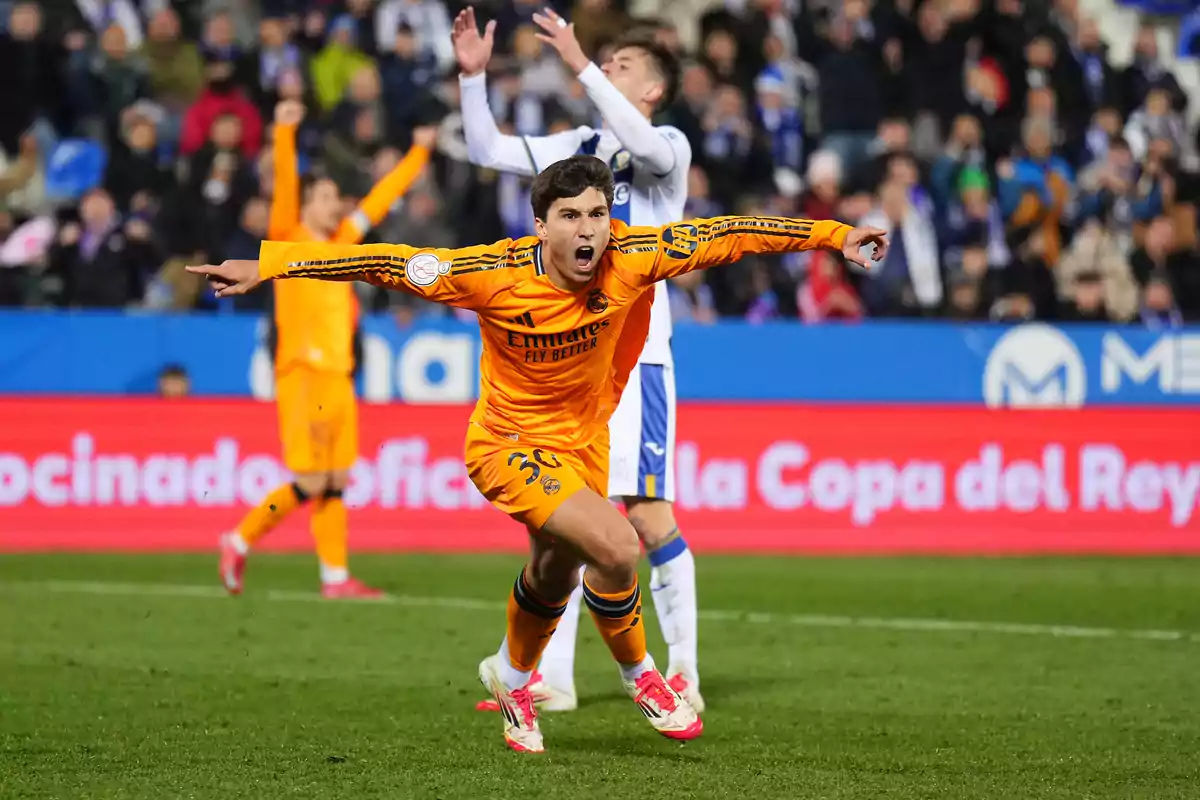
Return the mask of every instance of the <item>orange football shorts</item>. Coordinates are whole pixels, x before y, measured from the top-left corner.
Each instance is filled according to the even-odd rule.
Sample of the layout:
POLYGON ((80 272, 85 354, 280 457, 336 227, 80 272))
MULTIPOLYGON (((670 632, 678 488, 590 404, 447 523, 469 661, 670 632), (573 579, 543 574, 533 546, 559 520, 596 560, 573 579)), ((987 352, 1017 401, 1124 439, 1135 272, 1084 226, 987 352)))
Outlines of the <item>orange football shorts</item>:
POLYGON ((276 377, 276 398, 280 435, 285 465, 296 474, 350 470, 358 457, 358 409, 352 378, 346 375, 321 372, 297 366, 276 377))
POLYGON ((468 427, 465 449, 465 463, 472 482, 493 506, 534 530, 539 530, 564 501, 583 488, 591 489, 602 497, 606 496, 608 479, 609 442, 607 429, 587 446, 573 450, 561 450, 536 446, 492 432, 473 421, 468 427))

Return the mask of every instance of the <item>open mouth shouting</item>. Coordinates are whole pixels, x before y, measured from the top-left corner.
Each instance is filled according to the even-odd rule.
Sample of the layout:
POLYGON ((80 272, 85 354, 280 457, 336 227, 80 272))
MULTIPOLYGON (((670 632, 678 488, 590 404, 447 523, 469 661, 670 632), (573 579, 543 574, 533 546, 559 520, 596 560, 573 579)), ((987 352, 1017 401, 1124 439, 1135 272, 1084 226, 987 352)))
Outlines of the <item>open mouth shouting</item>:
POLYGON ((592 266, 593 259, 595 254, 595 249, 591 246, 582 246, 575 249, 575 262, 577 267, 584 271, 588 271, 592 266))

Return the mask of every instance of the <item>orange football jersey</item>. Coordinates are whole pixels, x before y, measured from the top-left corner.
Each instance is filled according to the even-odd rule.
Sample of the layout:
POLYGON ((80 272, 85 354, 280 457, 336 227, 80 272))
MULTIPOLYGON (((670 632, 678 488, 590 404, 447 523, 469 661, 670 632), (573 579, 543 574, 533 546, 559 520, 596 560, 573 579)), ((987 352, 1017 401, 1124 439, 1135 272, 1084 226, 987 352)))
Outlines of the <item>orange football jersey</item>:
POLYGON ((630 227, 619 221, 612 222, 612 238, 588 287, 575 293, 553 285, 542 264, 539 240, 531 237, 454 250, 413 248, 406 245, 264 242, 259 260, 262 278, 316 278, 324 280, 362 280, 477 312, 483 341, 480 396, 472 421, 513 440, 569 450, 586 445, 605 429, 627 377, 642 350, 648 328, 652 284, 694 270, 735 261, 744 255, 841 246, 850 227, 837 222, 757 217, 719 217, 657 227, 630 227))
MULTIPOLYGON (((314 280, 295 280, 275 286, 275 317, 278 334, 276 369, 281 372, 299 364, 318 371, 349 374, 353 366, 353 337, 357 322, 358 306, 351 284, 330 285, 314 280)), ((274 184, 268 233, 271 239, 293 241, 321 241, 300 222, 300 179, 297 169, 296 126, 276 125, 273 153, 274 184)), ((419 176, 429 159, 429 151, 423 147, 413 147, 395 168, 376 184, 355 212, 343 220, 333 238, 334 243, 355 244, 386 216, 391 206, 419 176)))

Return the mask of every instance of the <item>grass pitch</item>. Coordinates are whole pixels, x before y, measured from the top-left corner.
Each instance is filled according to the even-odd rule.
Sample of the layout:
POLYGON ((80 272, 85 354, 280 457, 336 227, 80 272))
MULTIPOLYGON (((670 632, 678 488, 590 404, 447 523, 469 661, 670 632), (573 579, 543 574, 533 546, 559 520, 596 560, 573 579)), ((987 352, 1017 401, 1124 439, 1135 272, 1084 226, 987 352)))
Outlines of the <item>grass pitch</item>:
MULTIPOLYGON (((261 555, 252 559, 243 598, 222 597, 211 556, 5 556, 0 570, 0 798, 607 798, 1071 798, 1200 798, 1200 560, 700 559, 702 688, 709 703, 704 738, 683 746, 655 736, 622 691, 614 669, 589 622, 582 621, 577 682, 582 707, 575 713, 543 716, 548 753, 524 758, 503 748, 498 717, 477 713, 476 664, 502 636, 505 595, 521 562, 505 557, 359 556, 357 574, 397 595, 392 602, 339 604, 316 600, 312 558, 261 555)), ((665 650, 647 607, 652 652, 665 667, 665 650)))

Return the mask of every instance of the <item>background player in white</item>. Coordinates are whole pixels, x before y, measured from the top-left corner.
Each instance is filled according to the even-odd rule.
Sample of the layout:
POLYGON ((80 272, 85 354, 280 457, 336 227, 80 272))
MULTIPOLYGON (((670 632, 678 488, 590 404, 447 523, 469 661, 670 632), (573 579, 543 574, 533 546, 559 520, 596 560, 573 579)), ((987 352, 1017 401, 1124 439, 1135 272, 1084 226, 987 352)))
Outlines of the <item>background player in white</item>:
MULTIPOLYGON (((603 130, 582 127, 551 136, 526 137, 501 134, 489 108, 485 70, 492 53, 495 22, 489 22, 481 36, 472 7, 457 16, 451 33, 459 66, 464 129, 470 160, 479 166, 522 175, 534 175, 554 162, 584 152, 610 164, 616 188, 611 216, 633 225, 663 225, 682 220, 692 151, 685 137, 676 128, 651 124, 653 111, 670 102, 680 75, 677 60, 649 36, 619 39, 603 69, 591 62, 576 39, 573 26, 549 9, 533 18, 542 31, 538 38, 555 49, 578 78, 604 120, 603 130)), ((656 284, 649 338, 610 424, 611 447, 609 496, 622 501, 652 563, 651 587, 655 610, 669 648, 668 682, 698 711, 703 711, 697 667, 697 602, 694 560, 674 519, 675 392, 667 285, 656 284)), ((577 706, 573 670, 581 591, 575 590, 530 687, 543 710, 572 710, 577 706)), ((479 708, 493 707, 487 700, 479 708)))

